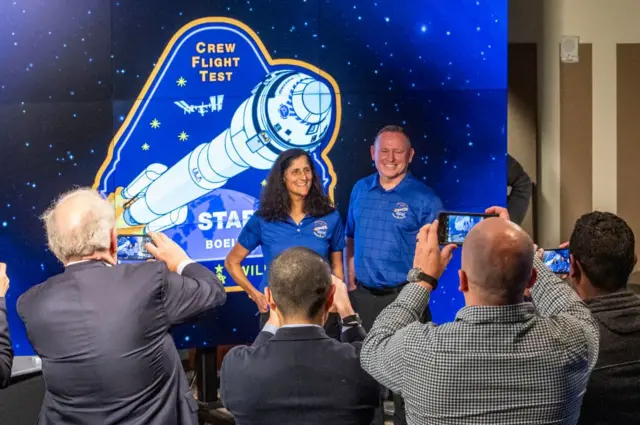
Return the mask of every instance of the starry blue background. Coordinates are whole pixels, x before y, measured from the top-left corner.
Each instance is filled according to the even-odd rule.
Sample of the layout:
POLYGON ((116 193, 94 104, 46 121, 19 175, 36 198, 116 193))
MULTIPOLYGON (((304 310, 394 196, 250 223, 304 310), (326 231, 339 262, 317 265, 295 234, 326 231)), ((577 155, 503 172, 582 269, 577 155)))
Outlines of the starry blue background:
MULTIPOLYGON (((368 150, 378 129, 387 124, 404 125, 416 149, 412 172, 439 193, 447 209, 480 211, 490 204, 506 204, 506 32, 507 0, 386 0, 364 2, 353 0, 185 0, 178 2, 167 0, 5 0, 0 3, 0 100, 3 184, 0 193, 0 261, 7 262, 11 286, 7 299, 14 348, 19 356, 33 353, 14 309, 19 294, 62 269, 46 249, 44 235, 38 217, 57 194, 76 185, 91 185, 112 138, 141 89, 167 42, 182 25, 204 16, 226 16, 240 20, 256 31, 274 58, 296 58, 316 65, 338 80, 343 109, 339 138, 330 156, 339 177, 334 199, 344 218, 351 188, 358 179, 374 171, 368 150)), ((193 324, 175 329, 178 347, 249 341, 257 331, 256 309, 243 293, 231 293, 226 306, 193 324)), ((436 322, 451 320, 462 303, 455 274, 459 261, 456 256, 431 304, 436 322)))

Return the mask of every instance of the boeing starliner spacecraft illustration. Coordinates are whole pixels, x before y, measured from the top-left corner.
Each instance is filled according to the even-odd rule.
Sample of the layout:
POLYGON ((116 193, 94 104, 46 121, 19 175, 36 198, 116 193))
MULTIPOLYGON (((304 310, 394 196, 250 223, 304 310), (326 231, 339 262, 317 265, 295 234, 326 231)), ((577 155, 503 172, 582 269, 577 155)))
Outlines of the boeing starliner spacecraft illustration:
POLYGON ((229 127, 211 141, 198 146, 171 167, 157 163, 150 164, 122 190, 121 195, 125 199, 123 219, 128 226, 145 226, 144 231, 158 232, 184 223, 188 214, 187 204, 225 185, 228 180, 250 168, 265 170, 270 168, 280 153, 290 148, 300 148, 310 152, 322 144, 332 122, 332 94, 326 83, 296 70, 279 70, 270 73, 252 90, 251 96, 238 107, 233 116, 229 127))

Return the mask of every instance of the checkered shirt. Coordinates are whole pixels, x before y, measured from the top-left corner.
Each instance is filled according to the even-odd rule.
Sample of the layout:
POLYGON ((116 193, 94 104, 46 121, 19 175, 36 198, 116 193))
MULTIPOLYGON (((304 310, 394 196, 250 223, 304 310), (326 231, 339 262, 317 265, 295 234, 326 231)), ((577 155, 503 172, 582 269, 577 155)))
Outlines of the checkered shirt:
POLYGON ((345 232, 346 238, 353 238, 355 248, 353 262, 356 279, 363 285, 370 288, 384 288, 393 287, 406 283, 406 273, 411 268, 416 247, 415 240, 421 227, 434 221, 442 209, 442 202, 435 192, 409 173, 394 189, 386 190, 380 185, 378 172, 357 181, 352 190, 346 222, 345 232))
POLYGON ((459 311, 454 322, 438 326, 432 323, 422 324, 417 320, 429 301, 430 292, 417 284, 408 284, 395 301, 380 314, 364 343, 361 355, 361 366, 378 381, 405 399, 407 419, 410 425, 519 424, 573 424, 577 422, 588 378, 597 359, 599 334, 597 324, 586 306, 568 285, 552 273, 536 258, 534 264, 539 276, 532 290, 533 302, 507 306, 465 307, 459 311))

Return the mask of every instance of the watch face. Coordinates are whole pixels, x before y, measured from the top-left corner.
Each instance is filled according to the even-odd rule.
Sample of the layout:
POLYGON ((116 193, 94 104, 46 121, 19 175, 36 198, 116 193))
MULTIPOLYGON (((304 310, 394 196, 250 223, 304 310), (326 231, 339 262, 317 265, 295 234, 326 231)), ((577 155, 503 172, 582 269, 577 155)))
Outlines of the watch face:
POLYGON ((408 273, 407 278, 408 282, 418 282, 420 279, 420 274, 423 272, 418 268, 412 268, 408 273))

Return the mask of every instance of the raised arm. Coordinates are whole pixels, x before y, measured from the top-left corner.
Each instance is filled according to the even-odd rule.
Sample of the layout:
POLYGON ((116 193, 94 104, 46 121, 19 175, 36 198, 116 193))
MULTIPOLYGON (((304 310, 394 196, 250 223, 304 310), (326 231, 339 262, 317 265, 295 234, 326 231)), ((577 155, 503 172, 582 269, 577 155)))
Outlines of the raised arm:
MULTIPOLYGON (((428 305, 433 282, 420 281, 407 284, 396 300, 380 313, 366 339, 361 354, 361 363, 364 370, 386 387, 397 393, 402 394, 406 365, 404 359, 411 344, 417 340, 421 340, 428 344, 430 339, 429 335, 436 326, 432 323, 423 324, 419 322, 420 317, 428 305)), ((413 267, 418 268, 436 282, 441 275, 451 258, 454 245, 446 246, 441 252, 438 245, 437 230, 438 221, 430 225, 426 225, 419 231, 413 267)))
POLYGON ((419 334, 421 339, 427 339, 429 331, 435 327, 432 323, 423 324, 419 322, 421 314, 428 305, 430 294, 430 289, 415 283, 410 283, 402 290, 397 299, 380 313, 366 338, 361 351, 361 362, 362 368, 380 383, 395 393, 402 394, 404 382, 404 374, 406 370, 405 355, 410 344, 419 334))
POLYGON ((563 341, 578 356, 583 356, 584 348, 586 342, 589 365, 591 370, 596 364, 599 348, 599 326, 586 305, 569 285, 549 270, 537 256, 534 259, 534 266, 537 273, 537 279, 531 291, 533 301, 537 309, 542 316, 547 316, 557 323, 556 329, 559 334, 559 339, 563 341))
POLYGON ((553 316, 565 313, 572 315, 579 319, 589 323, 593 322, 590 311, 585 304, 568 284, 546 267, 536 254, 533 264, 537 274, 536 281, 531 291, 532 297, 537 309, 542 316, 553 316))
POLYGON ((180 275, 167 270, 163 298, 163 303, 171 325, 181 323, 197 315, 224 304, 227 297, 224 287, 213 272, 201 265, 194 262, 185 266, 180 275))
POLYGON ((170 324, 180 323, 196 315, 223 304, 226 300, 226 293, 222 284, 212 271, 190 259, 182 248, 165 235, 161 233, 150 233, 154 243, 146 246, 149 252, 158 260, 164 262, 163 269, 163 283, 162 302, 170 324))
POLYGON ((366 332, 357 318, 349 297, 348 287, 343 280, 333 275, 332 283, 336 289, 334 293, 333 306, 341 318, 342 324, 341 341, 355 346, 358 352, 361 350, 363 342, 366 336, 366 332))
POLYGON ((6 299, 5 297, 9 287, 9 280, 6 273, 6 264, 0 262, 0 388, 4 388, 8 386, 10 382, 13 357, 14 354, 12 348, 9 332, 6 308, 6 299))
MULTIPOLYGON (((541 316, 547 317, 557 326, 553 327, 557 333, 558 340, 563 341, 571 353, 580 356, 584 356, 584 349, 586 345, 589 364, 592 369, 597 359, 599 344, 599 331, 597 323, 586 306, 571 287, 547 268, 537 255, 535 254, 533 264, 536 274, 536 280, 531 292, 532 298, 537 310, 541 316)), ((497 214, 505 220, 510 220, 508 211, 502 207, 491 207, 485 211, 489 214, 497 214)))
MULTIPOLYGON (((275 334, 280 327, 280 323, 277 314, 273 308, 269 308, 269 318, 260 332, 254 341, 252 347, 258 346, 263 344, 269 341, 275 334)), ((265 291, 269 290, 266 287, 265 291)))

